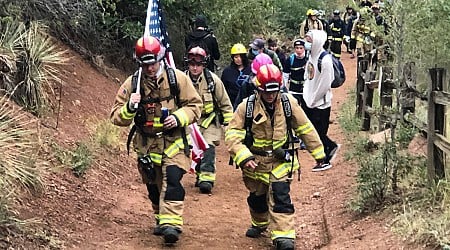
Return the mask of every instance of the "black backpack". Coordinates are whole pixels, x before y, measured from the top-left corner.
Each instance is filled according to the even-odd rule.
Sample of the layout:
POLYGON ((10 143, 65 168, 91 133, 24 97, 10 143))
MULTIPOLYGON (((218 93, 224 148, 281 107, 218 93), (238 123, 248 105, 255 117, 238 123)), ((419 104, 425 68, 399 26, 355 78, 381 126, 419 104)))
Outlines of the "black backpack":
MULTIPOLYGON (((345 81, 346 77, 345 74, 345 70, 340 60, 335 57, 331 55, 334 73, 334 79, 332 83, 331 84, 331 88, 337 88, 341 86, 342 86, 345 81)), ((321 65, 323 57, 330 53, 326 52, 328 51, 323 51, 320 55, 318 61, 318 69, 320 73, 321 71, 321 65)))

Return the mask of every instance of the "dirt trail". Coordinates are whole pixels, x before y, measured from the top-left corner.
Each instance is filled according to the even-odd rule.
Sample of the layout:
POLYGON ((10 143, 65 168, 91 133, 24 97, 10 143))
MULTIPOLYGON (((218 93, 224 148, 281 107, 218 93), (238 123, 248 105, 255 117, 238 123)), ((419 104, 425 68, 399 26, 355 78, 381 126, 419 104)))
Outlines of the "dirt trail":
MULTIPOLYGON (((38 197, 29 197, 22 201, 22 217, 41 217, 49 237, 60 238, 67 249, 160 249, 165 248, 161 237, 151 235, 154 222, 145 186, 141 184, 135 164, 135 155, 126 156, 125 140, 119 149, 112 149, 97 152, 97 160, 84 178, 76 178, 68 171, 49 175, 45 193, 38 197)), ((344 144, 335 161, 333 169, 318 173, 310 172, 314 161, 307 153, 301 152, 302 173, 300 182, 293 181, 291 196, 296 208, 297 249, 406 249, 405 244, 390 233, 389 229, 385 227, 386 221, 383 217, 368 217, 357 221, 347 210, 346 205, 355 186, 354 179, 358 168, 353 164, 344 160, 344 155, 346 150, 345 139, 337 123, 340 105, 347 99, 347 91, 354 86, 356 73, 356 60, 350 60, 348 54, 343 54, 343 62, 346 68, 347 80, 343 87, 334 90, 332 113, 333 122, 330 127, 330 137, 339 143, 344 144)), ((247 192, 243 184, 240 171, 228 165, 228 154, 222 144, 217 149, 217 182, 211 195, 200 194, 194 186, 195 175, 186 174, 183 180, 186 190, 185 210, 184 217, 185 223, 181 240, 171 249, 271 249, 271 242, 268 235, 260 239, 251 239, 244 236, 245 231, 250 224, 250 218, 246 202, 247 192)), ((92 118, 107 119, 114 96, 124 76, 119 76, 119 81, 108 79, 94 70, 74 53, 68 51, 68 56, 72 56, 72 64, 66 68, 66 79, 68 83, 64 88, 63 107, 61 115, 61 126, 57 131, 50 129, 45 130, 47 141, 54 136, 59 142, 72 146, 77 142, 87 137, 87 120, 92 118)), ((48 118, 45 123, 54 124, 54 118, 48 118)))

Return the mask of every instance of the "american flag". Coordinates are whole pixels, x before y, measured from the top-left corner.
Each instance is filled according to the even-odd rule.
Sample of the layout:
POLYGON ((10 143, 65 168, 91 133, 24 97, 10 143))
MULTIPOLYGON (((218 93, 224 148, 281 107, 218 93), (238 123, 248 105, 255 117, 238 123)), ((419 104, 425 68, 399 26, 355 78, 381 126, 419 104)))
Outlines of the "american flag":
POLYGON ((162 43, 166 49, 166 58, 170 65, 175 69, 175 64, 173 58, 171 50, 169 36, 165 26, 165 21, 162 10, 161 5, 159 0, 149 0, 147 12, 146 23, 144 32, 144 36, 153 36, 158 38, 162 43))

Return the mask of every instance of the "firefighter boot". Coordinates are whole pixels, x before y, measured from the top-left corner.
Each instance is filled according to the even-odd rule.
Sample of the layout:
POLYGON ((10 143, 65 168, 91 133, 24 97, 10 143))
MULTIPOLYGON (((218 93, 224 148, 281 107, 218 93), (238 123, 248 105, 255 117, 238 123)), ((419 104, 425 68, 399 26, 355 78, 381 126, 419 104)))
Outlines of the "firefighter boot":
POLYGON ((289 238, 278 238, 274 240, 274 246, 275 246, 277 250, 294 250, 294 240, 289 238))
POLYGON ((170 227, 164 227, 162 233, 164 238, 165 244, 172 244, 176 243, 179 239, 181 231, 178 229, 174 227, 170 227))
POLYGON ((246 236, 251 238, 255 238, 259 237, 262 233, 263 232, 267 229, 266 227, 262 227, 254 226, 252 225, 246 232, 246 236))
POLYGON ((164 235, 163 234, 163 228, 161 228, 160 224, 159 226, 159 221, 157 218, 156 223, 156 224, 153 231, 153 235, 160 236, 164 235))
POLYGON ((210 194, 214 184, 215 162, 215 146, 210 144, 208 149, 205 151, 202 159, 199 165, 199 170, 197 173, 197 181, 200 192, 204 194, 210 194))

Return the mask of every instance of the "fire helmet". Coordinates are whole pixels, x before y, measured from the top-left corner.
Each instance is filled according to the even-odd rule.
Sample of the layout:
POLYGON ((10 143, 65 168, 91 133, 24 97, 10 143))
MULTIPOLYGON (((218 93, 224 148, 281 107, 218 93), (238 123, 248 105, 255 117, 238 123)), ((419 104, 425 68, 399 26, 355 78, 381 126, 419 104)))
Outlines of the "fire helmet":
POLYGON ((279 91, 282 85, 282 74, 278 67, 273 64, 265 64, 267 65, 262 65, 257 72, 256 77, 255 84, 258 89, 258 90, 262 91, 267 92, 279 91))

